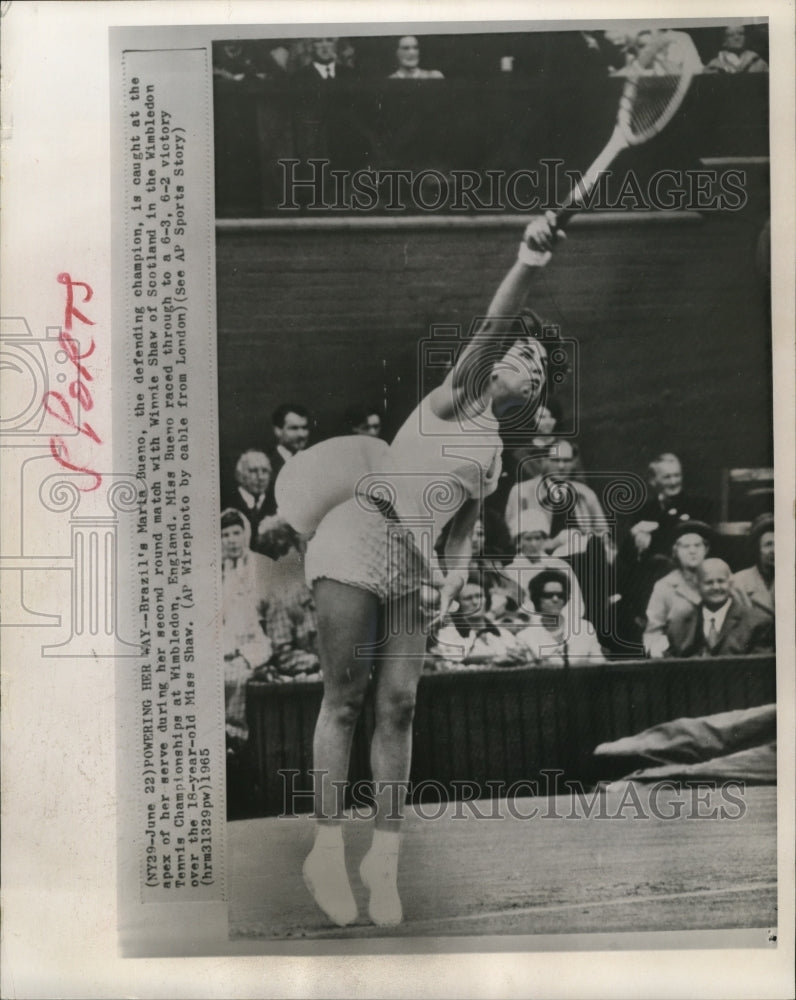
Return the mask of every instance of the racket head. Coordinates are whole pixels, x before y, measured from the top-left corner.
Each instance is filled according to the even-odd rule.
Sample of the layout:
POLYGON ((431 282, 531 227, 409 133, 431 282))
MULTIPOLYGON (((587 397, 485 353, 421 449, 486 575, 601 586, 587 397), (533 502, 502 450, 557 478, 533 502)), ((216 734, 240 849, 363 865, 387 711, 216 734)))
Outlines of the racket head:
POLYGON ((702 64, 693 42, 687 33, 663 30, 652 32, 632 65, 621 97, 616 124, 629 146, 642 144, 661 132, 679 110, 695 74, 701 71, 702 64))

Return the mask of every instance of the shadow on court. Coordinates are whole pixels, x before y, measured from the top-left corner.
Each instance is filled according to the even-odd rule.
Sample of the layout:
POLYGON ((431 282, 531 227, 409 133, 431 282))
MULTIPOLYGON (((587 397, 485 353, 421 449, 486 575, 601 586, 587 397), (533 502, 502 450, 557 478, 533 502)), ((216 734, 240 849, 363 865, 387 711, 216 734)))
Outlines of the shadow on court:
MULTIPOLYGON (((313 827, 309 818, 248 820, 229 824, 231 937, 268 939, 559 934, 776 927, 776 787, 733 789, 734 802, 709 789, 663 790, 651 809, 649 787, 637 785, 630 796, 625 785, 607 791, 594 804, 564 796, 548 799, 516 799, 511 811, 504 800, 446 806, 439 819, 422 819, 415 810, 407 810, 398 881, 406 919, 398 928, 376 928, 367 920, 367 898, 357 870, 370 844, 372 822, 360 818, 347 823, 345 831, 349 875, 360 912, 358 921, 345 929, 332 926, 310 898, 301 878, 301 863, 312 845, 313 827), (486 815, 499 814, 500 818, 475 818, 473 806, 486 815)), ((427 816, 437 815, 443 807, 431 805, 422 807, 427 816)))

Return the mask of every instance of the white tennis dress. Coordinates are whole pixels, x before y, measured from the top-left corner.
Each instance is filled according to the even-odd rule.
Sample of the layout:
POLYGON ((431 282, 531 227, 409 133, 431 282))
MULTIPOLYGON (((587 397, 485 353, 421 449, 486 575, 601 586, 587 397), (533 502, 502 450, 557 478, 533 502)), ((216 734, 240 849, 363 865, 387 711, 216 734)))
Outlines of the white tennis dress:
MULTIPOLYGON (((367 460, 357 467, 358 457, 350 465, 350 498, 339 503, 339 490, 331 498, 333 506, 322 516, 307 550, 305 565, 307 583, 326 577, 368 590, 383 600, 413 592, 428 575, 428 565, 435 541, 445 525, 470 497, 479 501, 495 490, 501 468, 501 444, 497 421, 489 410, 476 417, 445 421, 434 415, 427 396, 407 420, 388 449, 374 441, 367 460)), ((361 446, 352 446, 348 437, 326 442, 326 463, 333 459, 336 449, 347 462, 352 454, 361 454, 361 446)), ((322 503, 324 473, 320 460, 305 488, 316 490, 316 499, 322 503)), ((280 513, 290 520, 287 504, 280 500, 280 513)), ((336 480, 340 479, 340 463, 336 463, 336 480)))

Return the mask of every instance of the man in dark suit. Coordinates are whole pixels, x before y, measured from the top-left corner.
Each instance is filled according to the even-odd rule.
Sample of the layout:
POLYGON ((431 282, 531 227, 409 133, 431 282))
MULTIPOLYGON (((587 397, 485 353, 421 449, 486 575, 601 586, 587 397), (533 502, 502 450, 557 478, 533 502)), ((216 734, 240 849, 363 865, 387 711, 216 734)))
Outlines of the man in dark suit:
POLYGON ((679 526, 685 522, 702 522, 712 526, 714 517, 713 506, 709 500, 684 491, 682 468, 679 458, 672 453, 661 453, 651 461, 648 468, 648 498, 635 516, 635 521, 620 548, 617 564, 618 588, 622 598, 620 609, 620 626, 623 637, 630 641, 639 641, 644 628, 646 608, 655 583, 672 569, 671 555, 679 526))
POLYGON ((351 68, 339 61, 338 52, 338 38, 315 38, 310 41, 311 61, 304 67, 294 74, 294 78, 297 83, 304 84, 321 81, 350 80, 353 74, 351 68))
MULTIPOLYGON (((357 74, 341 57, 340 50, 341 41, 336 38, 317 38, 310 41, 311 61, 291 76, 294 92, 294 138, 296 155, 299 160, 328 159, 332 169, 356 170, 368 166, 372 145, 379 141, 368 124, 368 116, 362 113, 363 102, 356 84, 357 74)), ((300 202, 309 195, 309 189, 296 190, 300 202)), ((298 168, 300 174, 305 169, 303 165, 298 168)))
POLYGON ((310 430, 310 416, 308 410, 300 404, 286 403, 275 408, 272 417, 272 425, 277 447, 267 455, 272 469, 265 504, 265 514, 275 514, 277 508, 274 491, 276 479, 285 462, 307 446, 310 430))
POLYGON ((712 504, 709 500, 686 492, 683 488, 682 466, 677 456, 671 453, 664 453, 653 459, 648 468, 648 499, 639 511, 630 532, 636 552, 649 556, 670 554, 678 526, 685 521, 697 521, 711 524, 713 520, 712 504))
POLYGON ((276 511, 269 508, 269 493, 272 499, 271 483, 272 479, 272 464, 265 452, 251 449, 242 453, 238 459, 235 469, 235 488, 222 493, 222 510, 233 509, 244 515, 251 529, 250 546, 254 548, 260 522, 267 516, 276 511))
POLYGON ((762 613, 745 605, 738 597, 731 594, 731 570, 723 560, 711 558, 704 561, 698 570, 698 581, 701 603, 696 606, 684 604, 673 612, 667 626, 670 656, 678 657, 740 655, 773 651, 773 622, 762 613))

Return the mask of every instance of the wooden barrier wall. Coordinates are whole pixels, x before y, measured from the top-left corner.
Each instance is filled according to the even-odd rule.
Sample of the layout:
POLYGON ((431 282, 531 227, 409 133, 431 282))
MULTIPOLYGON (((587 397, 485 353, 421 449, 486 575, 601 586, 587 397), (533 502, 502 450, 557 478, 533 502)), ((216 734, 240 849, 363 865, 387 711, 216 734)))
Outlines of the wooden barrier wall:
MULTIPOLYGON (((606 776, 596 772, 592 757, 595 746, 679 717, 693 717, 772 703, 776 700, 775 660, 771 655, 729 659, 715 658, 614 663, 566 670, 541 668, 461 672, 425 675, 420 682, 414 726, 412 784, 433 780, 443 786, 449 799, 457 797, 453 782, 473 782, 489 797, 489 782, 545 781, 542 771, 563 770, 563 778, 589 783, 606 776)), ((321 683, 249 684, 249 716, 262 815, 278 815, 283 809, 285 781, 278 772, 289 768, 300 772, 290 780, 294 789, 308 790, 312 755, 312 738, 322 693, 321 683)), ((373 726, 372 707, 367 704, 355 736, 349 777, 352 781, 369 778, 368 748, 373 726)), ((310 811, 309 798, 295 798, 295 812, 310 811)))

